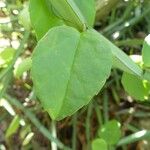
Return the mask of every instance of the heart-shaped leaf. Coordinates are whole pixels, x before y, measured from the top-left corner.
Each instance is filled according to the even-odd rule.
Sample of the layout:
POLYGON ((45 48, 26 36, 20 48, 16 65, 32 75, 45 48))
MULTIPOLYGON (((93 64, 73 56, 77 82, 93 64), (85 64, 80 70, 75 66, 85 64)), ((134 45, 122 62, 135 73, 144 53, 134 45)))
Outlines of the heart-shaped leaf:
POLYGON ((32 59, 32 77, 36 93, 40 100, 43 105, 44 109, 48 111, 52 119, 59 120, 71 115, 85 105, 87 105, 94 95, 98 93, 103 86, 107 78, 109 77, 112 63, 111 61, 112 57, 111 52, 107 46, 102 43, 98 33, 93 30, 89 30, 80 34, 76 29, 70 27, 64 26, 52 28, 40 41, 34 51, 32 59))

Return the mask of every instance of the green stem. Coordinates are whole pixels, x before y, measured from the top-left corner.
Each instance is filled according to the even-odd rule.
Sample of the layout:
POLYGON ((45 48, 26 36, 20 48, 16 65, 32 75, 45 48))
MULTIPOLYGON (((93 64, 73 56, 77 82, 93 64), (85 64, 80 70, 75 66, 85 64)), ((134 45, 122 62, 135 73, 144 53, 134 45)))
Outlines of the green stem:
POLYGON ((109 113, 108 104, 108 95, 107 91, 104 92, 103 101, 103 113, 104 119, 104 123, 108 122, 109 118, 109 115, 108 111, 109 113))
POLYGON ((91 102, 90 104, 87 111, 86 124, 86 134, 87 146, 87 150, 90 150, 90 136, 91 130, 90 132, 91 126, 90 128, 91 121, 90 123, 91 117, 93 106, 93 105, 91 102))
POLYGON ((115 87, 112 86, 111 91, 112 91, 112 95, 115 101, 119 106, 120 103, 120 98, 115 88, 115 87))
POLYGON ((100 107, 97 102, 93 103, 95 104, 95 109, 98 121, 99 125, 99 126, 103 125, 102 113, 100 109, 100 107))
MULTIPOLYGON (((57 138, 56 123, 56 122, 52 120, 51 123, 51 128, 52 136, 55 138, 57 138)), ((57 150, 57 144, 53 141, 51 141, 51 149, 53 150, 57 150)))

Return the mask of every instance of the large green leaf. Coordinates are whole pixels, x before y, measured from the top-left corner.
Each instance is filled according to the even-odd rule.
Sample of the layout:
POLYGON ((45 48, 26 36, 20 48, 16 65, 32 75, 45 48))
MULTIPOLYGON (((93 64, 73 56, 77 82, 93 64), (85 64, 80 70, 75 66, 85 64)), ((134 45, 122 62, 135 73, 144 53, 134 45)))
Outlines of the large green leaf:
POLYGON ((122 77, 122 83, 124 88, 129 94, 130 95, 137 100, 139 100, 143 101, 148 99, 149 98, 150 90, 150 84, 147 80, 143 80, 136 76, 131 74, 125 73, 124 73, 122 77))
POLYGON ((143 46, 142 53, 143 58, 144 66, 149 67, 150 67, 150 33, 145 39, 143 46))
POLYGON ((93 26, 95 19, 96 10, 95 5, 95 0, 74 0, 77 5, 81 11, 85 18, 88 24, 88 25, 93 26))
POLYGON ((46 0, 30 0, 30 3, 29 8, 31 21, 33 28, 34 28, 38 39, 41 39, 46 32, 51 28, 58 25, 62 24, 62 23, 53 13, 50 6, 46 3, 46 0))
POLYGON ((112 57, 108 47, 102 43, 100 38, 99 40, 99 35, 93 30, 89 30, 80 34, 76 29, 70 27, 64 26, 60 27, 56 27, 50 30, 39 42, 37 46, 34 51, 32 59, 32 77, 36 93, 44 107, 49 113, 52 119, 59 120, 74 113, 79 109, 85 105, 89 103, 93 96, 97 94, 103 86, 106 80, 109 76, 111 68, 111 59, 112 57))
POLYGON ((99 138, 92 141, 92 150, 108 150, 108 147, 106 141, 102 139, 99 138))
POLYGON ((117 144, 117 143, 119 140, 121 136, 120 122, 119 124, 119 122, 115 120, 112 120, 103 125, 99 131, 99 134, 100 138, 104 139, 109 145, 113 145, 117 144))

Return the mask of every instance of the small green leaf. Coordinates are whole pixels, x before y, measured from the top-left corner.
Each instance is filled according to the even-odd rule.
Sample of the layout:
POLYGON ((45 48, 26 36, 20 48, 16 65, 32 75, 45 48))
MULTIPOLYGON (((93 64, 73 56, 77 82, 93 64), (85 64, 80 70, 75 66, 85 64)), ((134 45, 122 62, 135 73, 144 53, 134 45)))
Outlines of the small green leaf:
POLYGON ((59 26, 61 27, 56 27, 50 30, 42 40, 40 40, 37 46, 34 51, 32 58, 32 77, 36 93, 40 100, 43 105, 44 109, 48 111, 52 119, 59 120, 71 115, 84 106, 88 104, 92 97, 98 93, 103 86, 110 74, 112 62, 111 61, 112 56, 107 45, 103 45, 99 38, 99 34, 93 30, 89 30, 80 34, 76 29, 70 27, 64 26, 59 26))
POLYGON ((85 19, 79 8, 77 7, 76 3, 72 0, 49 0, 52 5, 54 9, 55 14, 60 17, 60 18, 64 20, 65 23, 76 28, 80 31, 84 31, 86 28, 86 26, 87 24, 85 19))
POLYGON ((29 8, 31 21, 32 25, 35 30, 38 40, 42 38, 49 29, 55 26, 61 25, 62 23, 53 13, 51 9, 51 6, 48 7, 47 2, 46 4, 46 0, 30 0, 30 3, 29 8))
POLYGON ((15 50, 12 48, 6 48, 0 52, 0 68, 4 67, 8 67, 7 66, 13 58, 14 54, 15 54, 15 50))
POLYGON ((18 115, 16 115, 13 119, 8 128, 5 135, 6 138, 10 137, 10 136, 16 132, 19 127, 19 125, 20 119, 18 115))
POLYGON ((14 74, 16 78, 20 78, 24 72, 28 71, 31 67, 32 63, 31 57, 25 59, 15 68, 14 73, 14 74))
POLYGON ((150 90, 150 84, 147 80, 143 80, 134 75, 126 73, 123 73, 122 79, 122 83, 124 88, 128 93, 131 96, 137 100, 143 101, 148 99, 149 98, 150 90))
POLYGON ((143 46, 142 53, 143 60, 144 64, 144 66, 149 67, 150 67, 150 33, 145 39, 143 46))
POLYGON ((105 140, 98 138, 100 139, 96 139, 92 141, 92 150, 108 150, 107 144, 105 140))
POLYGON ((81 11, 85 18, 88 24, 88 25, 93 26, 94 24, 96 12, 95 4, 95 0, 74 0, 77 5, 81 11))
POLYGON ((21 12, 20 11, 19 19, 20 23, 24 26, 25 29, 30 30, 31 26, 31 24, 29 12, 29 7, 27 4, 21 12))
POLYGON ((119 122, 115 120, 112 120, 103 125, 101 129, 99 131, 99 137, 105 140, 109 145, 113 145, 117 144, 117 143, 119 140, 121 136, 120 122, 119 124, 119 122))

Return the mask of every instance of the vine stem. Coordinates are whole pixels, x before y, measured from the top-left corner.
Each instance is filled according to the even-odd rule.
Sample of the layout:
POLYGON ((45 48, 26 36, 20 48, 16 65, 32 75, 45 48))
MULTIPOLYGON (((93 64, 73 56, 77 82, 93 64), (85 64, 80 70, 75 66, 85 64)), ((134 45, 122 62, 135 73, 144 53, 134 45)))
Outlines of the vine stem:
MULTIPOLYGON (((52 136, 55 138, 57 138, 57 133, 56 126, 56 122, 52 120, 51 123, 51 128, 52 136)), ((51 145, 52 150, 57 150, 57 144, 53 141, 52 140, 51 145)))

